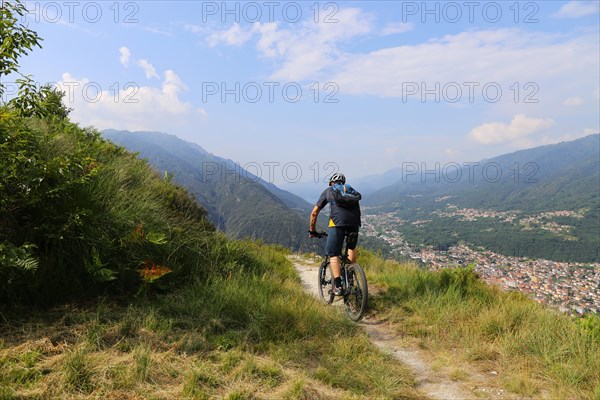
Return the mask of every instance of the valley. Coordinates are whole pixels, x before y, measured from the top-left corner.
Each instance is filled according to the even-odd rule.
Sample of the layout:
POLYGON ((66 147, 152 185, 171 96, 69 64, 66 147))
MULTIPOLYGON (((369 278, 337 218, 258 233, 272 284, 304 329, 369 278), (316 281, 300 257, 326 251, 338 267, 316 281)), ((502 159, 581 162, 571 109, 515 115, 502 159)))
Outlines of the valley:
MULTIPOLYGON (((362 233, 367 236, 381 239, 390 245, 392 255, 404 257, 423 263, 432 270, 438 270, 444 268, 464 268, 471 265, 482 280, 507 290, 517 290, 527 294, 538 302, 552 306, 564 312, 579 314, 600 312, 600 262, 574 262, 556 261, 539 258, 499 253, 457 238, 454 245, 438 246, 411 243, 404 234, 406 226, 413 227, 437 226, 440 221, 422 220, 406 221, 393 212, 378 214, 364 214, 362 233)), ((543 213, 532 216, 520 217, 518 212, 500 212, 450 207, 454 211, 445 215, 449 218, 461 218, 466 221, 477 221, 481 219, 490 219, 499 223, 511 223, 515 227, 530 233, 533 229, 550 230, 557 236, 562 236, 570 227, 556 229, 557 224, 547 220, 553 217, 563 217, 582 218, 585 212, 561 211, 550 213, 543 213)), ((521 248, 518 253, 526 253, 534 249, 521 248)), ((445 214, 438 212, 437 217, 445 214)), ((366 212, 375 212, 371 208, 366 212)))

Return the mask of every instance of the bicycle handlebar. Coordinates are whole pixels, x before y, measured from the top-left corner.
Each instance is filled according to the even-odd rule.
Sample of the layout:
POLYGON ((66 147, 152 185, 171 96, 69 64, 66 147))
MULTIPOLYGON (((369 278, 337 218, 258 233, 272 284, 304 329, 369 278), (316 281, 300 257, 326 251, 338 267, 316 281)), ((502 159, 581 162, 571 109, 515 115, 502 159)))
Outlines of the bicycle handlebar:
POLYGON ((327 237, 329 235, 325 232, 309 231, 309 235, 312 237, 321 238, 327 237))

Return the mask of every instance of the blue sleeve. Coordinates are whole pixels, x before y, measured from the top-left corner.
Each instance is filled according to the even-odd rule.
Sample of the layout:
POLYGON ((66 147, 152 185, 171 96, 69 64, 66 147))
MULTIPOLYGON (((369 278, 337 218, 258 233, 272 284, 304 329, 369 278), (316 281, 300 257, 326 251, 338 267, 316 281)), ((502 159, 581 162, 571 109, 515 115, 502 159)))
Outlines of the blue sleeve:
POLYGON ((327 197, 327 193, 328 189, 324 190, 326 191, 323 191, 315 205, 320 209, 322 209, 326 206, 328 202, 327 197))

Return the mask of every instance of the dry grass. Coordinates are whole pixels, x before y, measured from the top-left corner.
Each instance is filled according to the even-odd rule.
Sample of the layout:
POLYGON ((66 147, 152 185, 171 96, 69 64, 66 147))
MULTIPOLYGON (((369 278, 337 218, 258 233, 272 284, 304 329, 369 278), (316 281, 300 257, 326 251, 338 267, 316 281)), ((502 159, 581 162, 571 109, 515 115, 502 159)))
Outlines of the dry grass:
POLYGON ((85 306, 75 305, 40 313, 3 313, 9 323, 0 326, 0 399, 22 398, 183 399, 290 399, 391 398, 423 399, 423 395, 416 390, 412 374, 400 364, 371 345, 364 333, 344 317, 305 294, 295 279, 288 279, 291 267, 284 258, 271 254, 267 261, 280 271, 262 276, 242 275, 222 280, 194 283, 174 294, 139 298, 126 305, 105 301, 85 306))
POLYGON ((600 338, 595 331, 582 325, 572 318, 540 305, 520 293, 508 293, 484 284, 464 269, 437 273, 426 272, 413 266, 382 260, 364 251, 360 256, 370 282, 386 287, 385 293, 373 298, 372 304, 380 316, 393 321, 401 334, 418 339, 419 346, 435 354, 437 370, 445 369, 453 380, 485 379, 490 384, 520 397, 600 400, 600 338))

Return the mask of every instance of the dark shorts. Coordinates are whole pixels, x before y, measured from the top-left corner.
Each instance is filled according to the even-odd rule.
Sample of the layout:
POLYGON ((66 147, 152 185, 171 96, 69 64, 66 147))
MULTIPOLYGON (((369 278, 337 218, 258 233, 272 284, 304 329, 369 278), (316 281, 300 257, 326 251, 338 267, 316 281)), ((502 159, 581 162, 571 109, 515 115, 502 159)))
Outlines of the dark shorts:
MULTIPOLYGON (((339 256, 342 254, 344 237, 346 232, 354 232, 358 233, 359 229, 358 227, 330 227, 328 230, 327 244, 326 242, 325 252, 327 256, 339 256)), ((351 251, 356 248, 357 240, 355 240, 348 243, 348 247, 351 251)))

